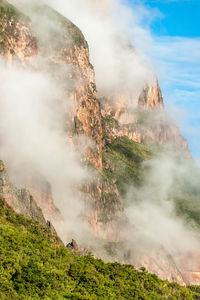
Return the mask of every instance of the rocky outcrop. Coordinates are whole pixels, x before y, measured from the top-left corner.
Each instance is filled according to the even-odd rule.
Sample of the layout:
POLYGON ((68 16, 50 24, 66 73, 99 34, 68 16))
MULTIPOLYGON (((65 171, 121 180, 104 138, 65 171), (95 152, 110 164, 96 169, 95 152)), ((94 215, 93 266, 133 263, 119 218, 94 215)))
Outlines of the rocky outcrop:
POLYGON ((66 246, 67 249, 71 252, 77 252, 79 250, 77 242, 73 239, 72 240, 70 244, 69 242, 66 246))
POLYGON ((121 95, 115 96, 113 100, 105 98, 101 101, 102 111, 102 115, 104 119, 104 124, 105 132, 110 131, 109 142, 117 137, 127 136, 130 139, 139 143, 154 144, 158 143, 159 144, 171 145, 175 149, 179 149, 184 151, 188 157, 190 155, 187 141, 182 136, 174 121, 170 119, 164 109, 163 99, 161 90, 157 80, 154 85, 144 88, 138 98, 134 99, 126 92, 121 95))
POLYGON ((12 185, 10 181, 3 162, 1 160, 0 163, 0 194, 1 198, 5 200, 8 205, 13 208, 16 212, 39 222, 44 225, 46 225, 46 221, 43 215, 42 211, 38 206, 36 202, 33 197, 28 190, 24 189, 18 189, 12 185))
POLYGON ((161 89, 160 89, 158 81, 157 80, 154 86, 149 86, 145 88, 144 88, 139 97, 138 102, 139 105, 142 110, 145 110, 156 109, 157 111, 162 110, 164 109, 164 105, 163 100, 161 89))

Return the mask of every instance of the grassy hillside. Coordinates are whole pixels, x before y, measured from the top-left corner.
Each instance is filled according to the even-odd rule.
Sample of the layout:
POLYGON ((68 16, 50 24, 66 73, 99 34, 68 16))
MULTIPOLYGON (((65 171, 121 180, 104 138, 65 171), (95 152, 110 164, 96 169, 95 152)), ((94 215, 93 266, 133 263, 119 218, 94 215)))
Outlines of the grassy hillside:
POLYGON ((200 289, 196 288, 191 289, 159 280, 155 275, 148 274, 145 270, 138 271, 129 265, 121 265, 118 263, 104 263, 102 260, 93 258, 91 255, 83 256, 72 254, 64 247, 60 246, 60 242, 59 238, 51 234, 50 230, 36 222, 17 214, 6 205, 4 201, 0 198, 0 299, 107 299, 200 299, 200 289))

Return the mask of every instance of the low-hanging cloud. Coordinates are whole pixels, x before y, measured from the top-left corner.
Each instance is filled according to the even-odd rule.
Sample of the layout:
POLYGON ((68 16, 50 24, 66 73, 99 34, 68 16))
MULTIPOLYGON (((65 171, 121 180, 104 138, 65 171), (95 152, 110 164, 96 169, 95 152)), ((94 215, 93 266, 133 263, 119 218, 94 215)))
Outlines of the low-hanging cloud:
POLYGON ((1 158, 5 161, 12 181, 18 186, 24 187, 26 181, 28 176, 40 176, 46 180, 51 186, 54 202, 60 211, 64 218, 63 226, 65 226, 65 234, 74 228, 78 231, 80 216, 83 210, 83 203, 81 197, 75 191, 75 187, 83 183, 88 177, 86 170, 80 165, 80 154, 72 146, 72 142, 71 138, 67 136, 65 128, 66 121, 66 113, 70 107, 69 101, 66 96, 64 102, 59 98, 60 92, 56 84, 50 76, 40 71, 34 71, 30 68, 26 67, 25 69, 19 65, 14 64, 9 68, 3 60, 0 63, 1 68, 0 77, 1 82, 0 91, 0 139, 1 143, 0 152, 1 158))
POLYGON ((50 5, 71 20, 81 29, 89 44, 91 59, 91 61, 95 68, 97 86, 101 95, 112 95, 118 92, 122 92, 128 90, 132 93, 133 98, 138 96, 144 86, 149 83, 152 83, 154 79, 154 73, 147 59, 132 46, 129 39, 128 25, 132 22, 132 28, 134 28, 134 36, 141 34, 146 37, 148 35, 138 24, 139 22, 137 14, 134 13, 119 1, 110 1, 106 0, 101 2, 88 0, 84 1, 80 0, 70 1, 56 1, 46 0, 45 2, 50 5))
MULTIPOLYGON (((62 224, 62 231, 64 226, 75 229, 75 234, 82 231, 77 218, 83 208, 82 200, 73 194, 73 186, 83 182, 87 175, 78 162, 78 155, 66 143, 66 135, 64 131, 65 115, 66 108, 57 99, 57 88, 51 78, 41 72, 35 72, 28 69, 24 70, 14 66, 10 70, 2 64, 1 72, 0 103, 1 107, 0 114, 1 156, 8 164, 11 175, 16 180, 16 172, 21 175, 23 179, 18 178, 19 184, 23 182, 24 175, 23 170, 31 169, 45 177, 51 183, 55 203, 62 211, 67 222, 62 224)), ((150 46, 149 53, 152 48, 163 63, 161 54, 171 56, 178 53, 177 49, 183 43, 178 39, 172 43, 174 47, 167 50, 169 44, 164 40, 160 40, 155 44, 147 28, 140 26, 140 17, 119 1, 60 0, 56 1, 46 0, 45 2, 55 8, 79 26, 89 43, 91 60, 95 67, 98 91, 104 95, 114 94, 124 89, 130 91, 135 98, 143 88, 154 79, 154 73, 146 58, 135 50, 129 42, 130 34, 139 48, 150 46), (133 28, 130 33, 128 28, 130 24, 133 28)), ((197 187, 198 183, 191 174, 191 167, 183 162, 179 163, 176 157, 169 153, 152 160, 147 165, 150 171, 145 183, 139 188, 131 187, 127 195, 129 205, 125 210, 130 226, 129 245, 135 250, 143 250, 162 246, 174 259, 179 267, 184 260, 188 269, 191 261, 187 259, 190 254, 197 256, 200 248, 199 243, 199 237, 193 225, 182 216, 177 215, 174 198, 178 192, 174 187, 174 182, 188 180, 188 175, 197 187)), ((193 260, 191 268, 198 266, 198 260, 193 260)), ((171 63, 164 61, 163 68, 170 67, 171 63)), ((148 13, 140 7, 140 11, 146 15, 148 13)), ((184 73, 181 80, 188 80, 184 73)), ((185 61, 185 53, 179 59, 185 61)))
POLYGON ((199 226, 192 219, 192 211, 187 217, 187 209, 185 214, 179 210, 180 203, 177 199, 181 200, 183 206, 187 207, 187 202, 193 201, 193 206, 198 205, 198 196, 194 200, 193 195, 200 192, 198 187, 199 175, 199 171, 192 160, 178 157, 181 154, 176 154, 168 149, 161 154, 145 163, 145 166, 148 170, 143 184, 139 187, 131 187, 127 193, 127 203, 126 214, 133 229, 132 233, 128 235, 129 243, 131 244, 134 261, 138 263, 136 255, 140 255, 140 260, 152 255, 150 251, 160 249, 172 257, 179 270, 184 271, 193 271, 199 270, 200 264, 199 256, 200 242, 199 226), (191 188, 188 195, 186 196, 184 188, 191 188))

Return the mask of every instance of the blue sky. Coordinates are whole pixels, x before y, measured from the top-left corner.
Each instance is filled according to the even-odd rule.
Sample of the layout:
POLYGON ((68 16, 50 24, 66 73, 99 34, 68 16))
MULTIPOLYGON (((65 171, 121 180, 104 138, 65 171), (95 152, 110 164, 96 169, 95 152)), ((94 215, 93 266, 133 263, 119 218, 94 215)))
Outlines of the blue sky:
POLYGON ((135 10, 135 5, 142 8, 144 16, 142 23, 145 29, 149 30, 152 39, 150 48, 146 51, 151 60, 159 78, 165 101, 166 108, 172 116, 177 121, 182 133, 188 140, 190 149, 196 158, 200 160, 200 0, 128 0, 129 5, 135 10))
POLYGON ((163 14, 163 18, 156 20, 152 25, 152 29, 155 34, 164 35, 176 36, 189 37, 200 37, 200 0, 177 0, 179 1, 173 0, 144 0, 143 3, 152 8, 157 9, 163 14))

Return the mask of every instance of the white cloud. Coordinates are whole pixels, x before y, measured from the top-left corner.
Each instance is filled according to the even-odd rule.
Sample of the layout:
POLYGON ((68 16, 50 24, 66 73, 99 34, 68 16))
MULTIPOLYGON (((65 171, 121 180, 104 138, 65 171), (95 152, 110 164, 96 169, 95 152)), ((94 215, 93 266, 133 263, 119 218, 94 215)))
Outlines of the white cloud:
MULTIPOLYGON (((28 179, 35 176, 44 178, 51 186, 54 202, 64 218, 62 232, 58 226, 57 229, 59 234, 66 233, 71 237, 83 228, 83 222, 79 219, 83 209, 83 202, 80 195, 74 191, 75 186, 82 184, 88 177, 86 170, 80 165, 80 154, 75 151, 71 145, 72 141, 68 138, 65 130, 66 120, 66 113, 70 108, 68 99, 65 94, 65 101, 60 101, 60 96, 62 91, 51 76, 41 71, 34 71, 30 68, 24 68, 14 64, 9 69, 6 63, 0 60, 0 79, 1 83, 0 90, 0 137, 1 141, 0 156, 5 162, 8 169, 11 180, 18 186, 24 187, 28 179)), ((42 66, 42 61, 37 57, 37 64, 42 66)))
MULTIPOLYGON (((144 56, 130 50, 127 40, 122 33, 126 32, 138 49, 150 57, 160 78, 167 100, 168 107, 170 103, 183 109, 188 107, 187 101, 198 94, 199 82, 199 39, 192 39, 175 37, 158 37, 151 35, 149 25, 152 19, 151 11, 142 6, 135 6, 133 11, 119 1, 109 0, 101 1, 85 0, 50 1, 60 12, 74 21, 83 31, 89 43, 92 61, 95 66, 98 88, 103 91, 113 92, 113 90, 123 87, 139 91, 142 87, 152 76, 152 71, 144 56), (147 25, 143 27, 144 19, 147 25)), ((3 143, 1 150, 2 158, 18 167, 19 173, 25 164, 39 171, 51 183, 56 204, 65 214, 66 224, 61 224, 62 229, 74 227, 75 232, 82 231, 76 218, 82 208, 82 203, 74 196, 71 186, 82 181, 86 174, 77 161, 76 156, 65 143, 65 134, 62 127, 63 113, 62 108, 56 114, 57 100, 53 92, 54 84, 50 79, 40 72, 27 71, 16 69, 6 70, 2 66, 0 93, 5 96, 0 99, 0 132, 3 143)), ((136 229, 132 240, 137 246, 136 237, 144 241, 146 237, 157 244, 164 246, 166 250, 177 258, 191 251, 199 252, 199 244, 182 219, 175 216, 173 204, 168 202, 169 195, 173 182, 177 178, 184 178, 185 174, 190 176, 191 169, 177 163, 173 156, 163 156, 150 162, 151 172, 144 186, 131 192, 129 197, 131 203, 126 212, 130 222, 136 229), (138 205, 133 201, 136 196, 140 200, 138 205)), ((180 116, 187 119, 188 115, 183 112, 180 116)))
POLYGON ((100 93, 112 95, 121 89, 128 90, 137 95, 141 91, 145 84, 152 82, 154 74, 146 57, 133 49, 128 39, 128 34, 133 35, 139 44, 146 40, 150 41, 151 38, 148 32, 140 26, 140 22, 149 12, 142 7, 138 7, 139 13, 133 11, 121 1, 106 0, 102 1, 80 0, 57 0, 59 1, 45 0, 60 12, 75 23, 83 32, 89 44, 91 61, 95 68, 97 86, 100 93))

